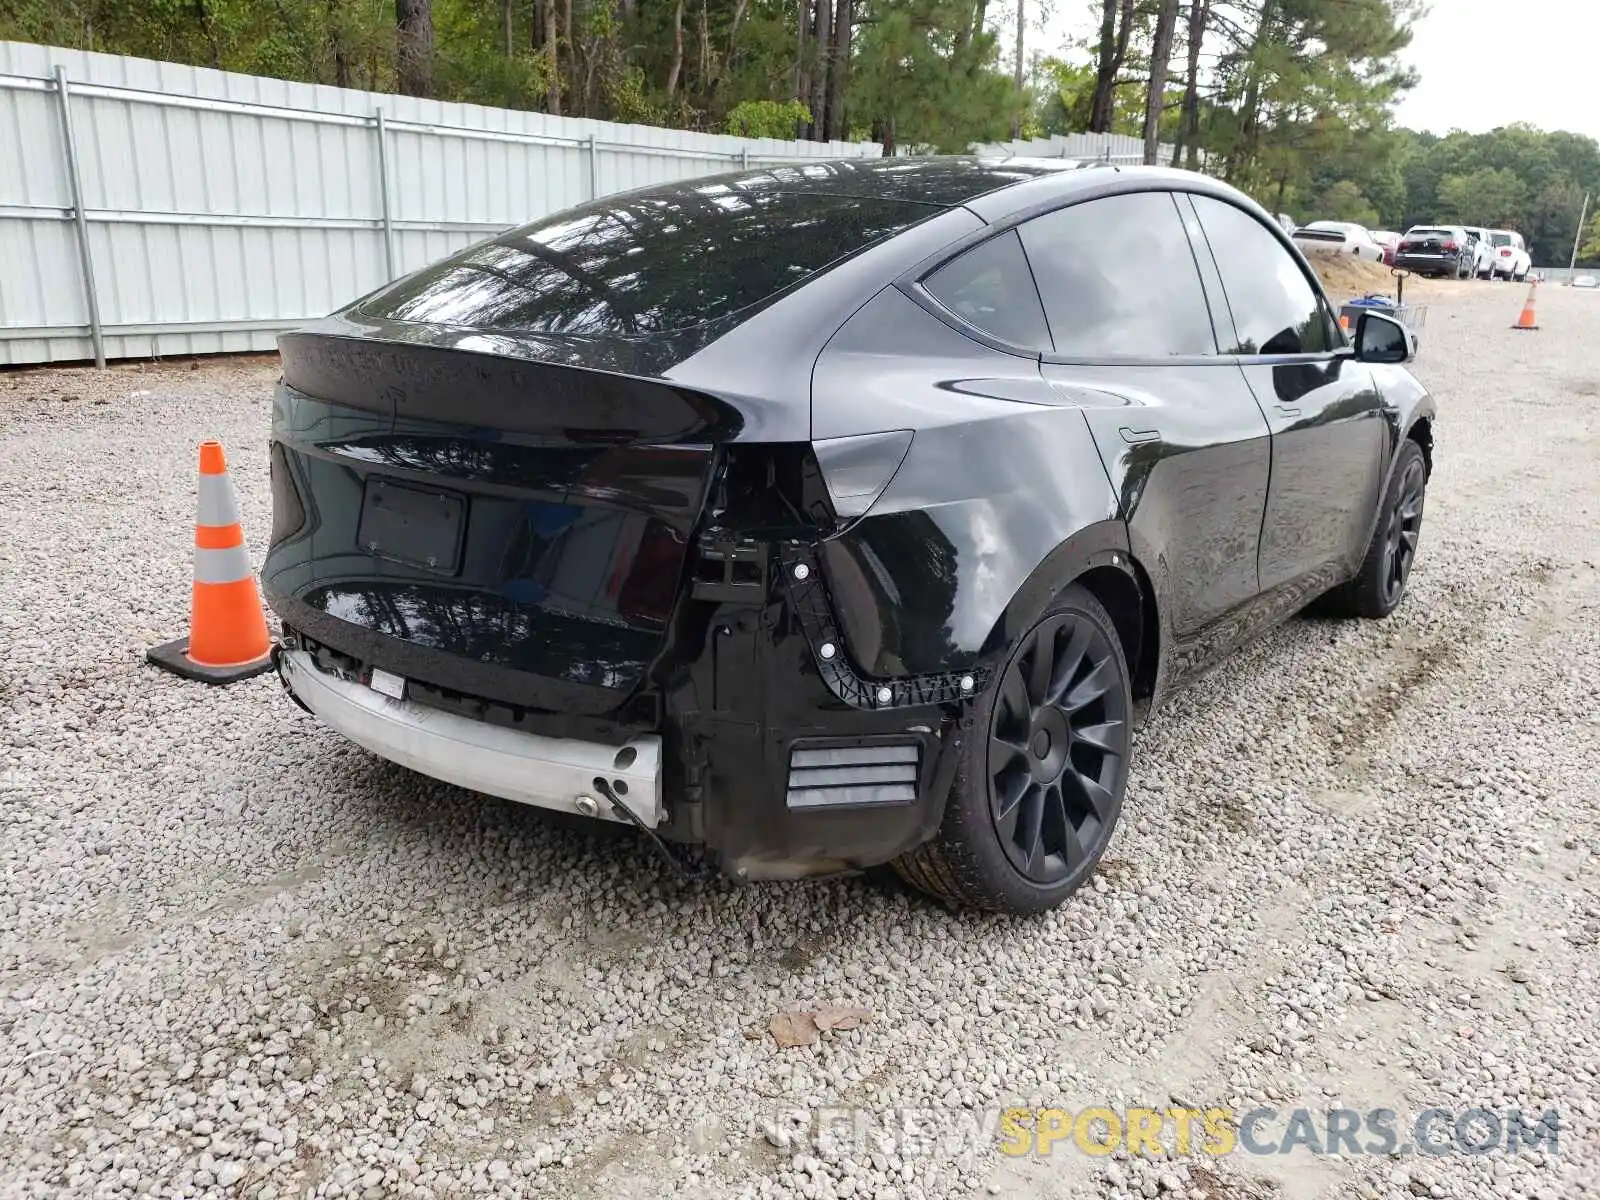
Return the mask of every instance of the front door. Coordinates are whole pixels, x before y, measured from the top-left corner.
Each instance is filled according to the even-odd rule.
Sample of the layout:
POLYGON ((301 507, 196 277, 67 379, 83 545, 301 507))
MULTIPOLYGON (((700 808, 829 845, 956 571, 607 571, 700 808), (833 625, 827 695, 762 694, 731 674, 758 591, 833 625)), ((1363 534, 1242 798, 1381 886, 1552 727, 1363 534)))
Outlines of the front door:
POLYGON ((1285 606, 1296 607, 1356 573, 1370 535, 1393 435, 1371 369, 1355 360, 1318 289, 1276 235, 1245 210, 1211 196, 1190 196, 1221 279, 1236 338, 1231 350, 1272 432, 1271 479, 1260 540, 1259 573, 1261 591, 1285 606))

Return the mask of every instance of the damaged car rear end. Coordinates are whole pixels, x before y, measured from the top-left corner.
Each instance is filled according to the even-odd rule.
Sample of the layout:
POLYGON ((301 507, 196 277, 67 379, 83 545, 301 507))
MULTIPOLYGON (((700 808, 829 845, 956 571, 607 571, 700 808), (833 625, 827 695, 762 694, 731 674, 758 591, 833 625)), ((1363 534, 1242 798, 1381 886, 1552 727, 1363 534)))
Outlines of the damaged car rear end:
POLYGON ((567 213, 463 252, 280 342, 284 370, 273 416, 274 531, 263 586, 285 629, 280 671, 293 695, 327 724, 377 754, 438 778, 508 799, 639 825, 667 842, 700 847, 726 873, 753 878, 825 873, 888 860, 928 837, 939 818, 934 783, 956 702, 977 685, 959 664, 935 682, 903 676, 868 686, 849 670, 826 593, 823 544, 863 515, 901 467, 914 436, 898 429, 813 439, 810 378, 823 346, 883 278, 979 221, 955 203, 994 181, 965 172, 910 199, 789 173, 635 193, 567 213))

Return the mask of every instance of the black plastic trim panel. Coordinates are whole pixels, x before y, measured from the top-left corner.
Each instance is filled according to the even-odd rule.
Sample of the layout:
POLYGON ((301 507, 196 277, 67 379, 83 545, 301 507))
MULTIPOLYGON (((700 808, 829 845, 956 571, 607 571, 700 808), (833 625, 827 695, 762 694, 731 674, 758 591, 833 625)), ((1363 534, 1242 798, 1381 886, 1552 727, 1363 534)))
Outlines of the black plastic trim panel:
POLYGON ((975 667, 970 670, 894 678, 872 679, 858 674, 850 663, 822 572, 820 557, 813 545, 790 542, 781 547, 780 556, 785 588, 820 674, 827 686, 840 699, 855 708, 877 710, 954 703, 973 699, 983 691, 990 672, 986 667, 975 667), (832 654, 823 653, 830 646, 832 654))

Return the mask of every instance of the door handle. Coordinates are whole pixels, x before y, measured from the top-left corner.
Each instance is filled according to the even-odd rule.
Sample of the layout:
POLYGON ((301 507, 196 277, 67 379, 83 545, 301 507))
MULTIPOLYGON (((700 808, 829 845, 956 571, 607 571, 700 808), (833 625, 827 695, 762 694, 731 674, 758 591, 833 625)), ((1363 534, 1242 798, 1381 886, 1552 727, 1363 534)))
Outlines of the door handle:
POLYGON ((1297 417, 1301 415, 1301 409, 1278 402, 1275 406, 1279 412, 1286 416, 1297 417))
POLYGON ((1123 426, 1119 431, 1121 436, 1125 442, 1131 445, 1141 444, 1156 441, 1161 437, 1160 430, 1136 430, 1123 426))

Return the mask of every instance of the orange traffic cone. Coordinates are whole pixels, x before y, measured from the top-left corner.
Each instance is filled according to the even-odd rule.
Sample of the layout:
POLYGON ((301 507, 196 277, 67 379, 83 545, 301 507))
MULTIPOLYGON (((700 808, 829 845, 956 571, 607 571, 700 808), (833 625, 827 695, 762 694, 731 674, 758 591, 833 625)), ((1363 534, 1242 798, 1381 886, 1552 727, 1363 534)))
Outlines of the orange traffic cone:
POLYGON ((1339 323, 1342 330, 1347 333, 1350 331, 1350 322, 1347 314, 1341 312, 1339 319, 1339 323))
POLYGON ((1515 330, 1538 330, 1535 315, 1536 292, 1539 280, 1535 279, 1530 284, 1530 289, 1523 309, 1516 323, 1511 327, 1515 330))
POLYGON ((234 492, 228 475, 223 448, 218 441, 207 441, 200 445, 198 494, 190 626, 189 635, 148 650, 147 661, 189 679, 219 684, 247 678, 270 669, 272 648, 241 528, 234 492))

